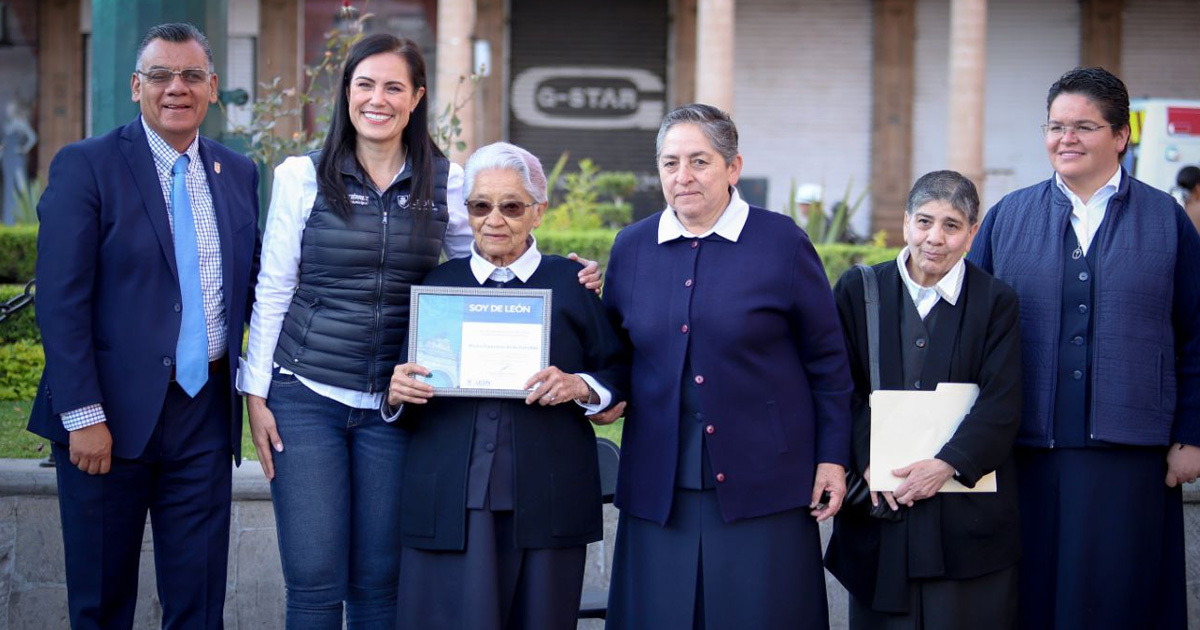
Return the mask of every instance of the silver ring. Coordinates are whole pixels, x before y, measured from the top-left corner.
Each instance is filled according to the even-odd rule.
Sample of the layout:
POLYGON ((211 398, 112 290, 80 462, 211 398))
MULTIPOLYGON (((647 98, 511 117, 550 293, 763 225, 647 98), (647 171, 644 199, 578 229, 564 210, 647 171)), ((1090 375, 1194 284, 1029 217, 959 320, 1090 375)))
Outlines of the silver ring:
POLYGON ((551 394, 552 395, 548 395, 548 400, 552 402, 555 401, 556 397, 555 396, 551 394))

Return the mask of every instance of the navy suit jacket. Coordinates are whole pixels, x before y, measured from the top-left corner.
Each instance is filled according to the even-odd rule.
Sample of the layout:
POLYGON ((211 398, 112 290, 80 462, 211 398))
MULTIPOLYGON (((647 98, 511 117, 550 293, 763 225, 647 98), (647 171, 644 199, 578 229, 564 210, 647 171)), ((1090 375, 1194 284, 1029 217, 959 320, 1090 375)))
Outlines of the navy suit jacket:
MULTIPOLYGON (((69 434, 63 427, 60 414, 97 403, 102 404, 113 440, 113 456, 130 459, 141 455, 160 417, 171 376, 181 317, 181 297, 165 200, 140 118, 109 133, 68 145, 58 152, 51 163, 48 186, 39 203, 36 316, 43 337, 46 365, 27 429, 60 444, 69 444, 69 434)), ((258 236, 257 170, 247 158, 201 136, 199 148, 212 197, 220 241, 230 369, 228 417, 231 445, 240 460, 241 408, 232 384, 251 303, 258 236)))
POLYGON ((626 410, 616 505, 641 518, 665 524, 673 501, 679 441, 681 384, 687 355, 697 380, 709 458, 717 477, 716 492, 725 521, 766 515, 810 504, 817 463, 850 464, 850 379, 846 351, 830 286, 820 261, 808 237, 788 217, 752 206, 737 243, 717 236, 657 243, 658 214, 623 229, 616 237, 608 267, 604 300, 615 326, 632 348, 629 406, 626 410))

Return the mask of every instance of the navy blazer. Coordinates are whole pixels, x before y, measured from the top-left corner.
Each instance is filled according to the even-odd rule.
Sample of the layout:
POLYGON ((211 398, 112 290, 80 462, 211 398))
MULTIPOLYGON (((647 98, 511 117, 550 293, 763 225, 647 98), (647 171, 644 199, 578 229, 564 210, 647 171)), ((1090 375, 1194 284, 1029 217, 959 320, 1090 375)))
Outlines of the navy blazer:
POLYGON ((720 509, 726 522, 810 505, 816 464, 849 465, 851 381, 847 356, 829 283, 817 254, 806 234, 788 217, 753 206, 736 244, 716 235, 657 244, 658 213, 624 229, 616 237, 608 267, 604 301, 617 329, 631 346, 630 406, 626 410, 616 505, 634 516, 664 524, 670 514, 678 455, 681 384, 690 339, 690 362, 699 386, 700 402, 720 509))
MULTIPOLYGON (((113 441, 113 456, 134 459, 142 453, 158 421, 170 381, 181 317, 181 296, 165 199, 140 117, 119 129, 63 147, 52 160, 48 185, 38 205, 39 220, 36 311, 47 362, 28 424, 29 431, 64 445, 70 441, 59 414, 97 403, 103 406, 113 441)), ((249 159, 203 136, 198 145, 212 197, 220 241, 230 369, 228 417, 232 449, 240 461, 241 406, 233 385, 245 325, 250 311, 258 235, 257 170, 249 159)))
MULTIPOLYGON (((501 413, 511 414, 515 534, 513 543, 520 548, 551 548, 584 545, 602 538, 602 506, 595 434, 583 408, 571 401, 554 406, 526 405, 523 399, 502 399, 501 413)), ((401 503, 403 545, 414 548, 437 550, 463 550, 466 542, 466 498, 475 419, 481 398, 435 397, 424 405, 405 405, 400 421, 410 433, 401 503)), ((558 256, 546 255, 527 283, 511 282, 509 288, 552 289, 550 363, 568 373, 588 373, 612 392, 614 402, 624 398, 625 367, 620 363, 622 349, 616 332, 611 329, 597 296, 578 283, 579 264, 558 256)), ((425 278, 424 285, 479 288, 466 257, 439 265, 425 278)))

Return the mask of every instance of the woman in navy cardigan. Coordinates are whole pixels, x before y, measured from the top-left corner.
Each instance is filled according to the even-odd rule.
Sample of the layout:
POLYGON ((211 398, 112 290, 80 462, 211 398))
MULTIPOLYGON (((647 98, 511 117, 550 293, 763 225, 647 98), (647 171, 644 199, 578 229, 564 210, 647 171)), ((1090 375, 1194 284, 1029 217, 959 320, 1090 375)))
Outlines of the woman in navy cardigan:
POLYGON ((609 606, 608 628, 800 628, 828 626, 817 522, 835 515, 844 493, 844 471, 849 461, 851 380, 832 293, 817 254, 806 235, 788 217, 746 205, 734 188, 742 167, 735 126, 725 112, 698 103, 676 109, 665 118, 658 134, 657 161, 667 209, 620 232, 613 247, 604 297, 609 314, 632 348, 630 390, 616 503, 621 510, 609 606))

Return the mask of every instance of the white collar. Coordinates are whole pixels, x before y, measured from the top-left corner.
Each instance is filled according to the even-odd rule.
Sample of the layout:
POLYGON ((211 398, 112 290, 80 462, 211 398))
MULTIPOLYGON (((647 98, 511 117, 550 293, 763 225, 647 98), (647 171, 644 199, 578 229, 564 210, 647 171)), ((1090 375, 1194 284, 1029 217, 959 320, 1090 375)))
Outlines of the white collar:
POLYGON ((741 199, 736 187, 730 187, 731 195, 730 201, 712 228, 706 232, 698 235, 690 233, 678 219, 674 210, 669 206, 660 214, 658 230, 658 243, 661 244, 678 239, 702 238, 715 234, 736 243, 747 220, 749 212, 749 204, 741 199))
POLYGON ((476 280, 482 285, 499 269, 506 269, 525 283, 539 267, 542 256, 537 247, 536 239, 531 233, 527 242, 529 247, 521 256, 506 268, 497 267, 480 254, 474 242, 471 246, 470 267, 476 280))
POLYGON ((897 257, 897 264, 901 278, 915 304, 919 302, 918 297, 922 291, 932 290, 941 298, 954 307, 961 293, 965 271, 965 258, 961 258, 933 287, 924 287, 915 282, 910 275, 907 267, 907 263, 910 256, 910 251, 906 245, 901 250, 897 257))
POLYGON ((1072 191, 1064 182, 1059 174, 1055 171, 1055 182, 1058 187, 1072 202, 1076 202, 1080 205, 1086 206, 1092 203, 1097 198, 1106 199, 1116 192, 1119 188, 1123 168, 1119 166, 1111 178, 1089 198, 1088 203, 1084 203, 1081 198, 1072 191))

